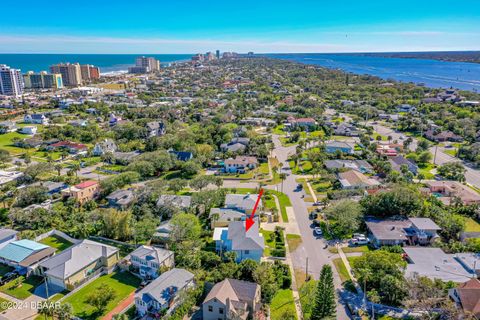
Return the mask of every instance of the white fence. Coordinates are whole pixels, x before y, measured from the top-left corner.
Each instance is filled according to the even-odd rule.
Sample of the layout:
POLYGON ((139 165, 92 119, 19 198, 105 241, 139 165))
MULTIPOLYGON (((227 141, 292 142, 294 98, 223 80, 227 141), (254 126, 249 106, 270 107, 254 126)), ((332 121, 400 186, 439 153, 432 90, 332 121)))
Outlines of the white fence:
POLYGON ((40 241, 46 238, 54 235, 62 238, 74 244, 81 242, 81 240, 76 239, 69 236, 63 232, 54 229, 52 230, 47 232, 40 235, 35 238, 35 241, 40 241))

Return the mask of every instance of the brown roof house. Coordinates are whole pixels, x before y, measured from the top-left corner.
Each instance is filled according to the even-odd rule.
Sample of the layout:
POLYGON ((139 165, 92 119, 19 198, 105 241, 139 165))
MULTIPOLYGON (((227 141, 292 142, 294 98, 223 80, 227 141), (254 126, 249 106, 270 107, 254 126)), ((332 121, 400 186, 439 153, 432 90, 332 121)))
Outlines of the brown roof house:
POLYGON ((480 280, 473 278, 466 282, 461 284, 457 287, 449 290, 449 296, 463 309, 464 313, 473 315, 476 319, 480 319, 480 280))
POLYGON ((338 173, 338 178, 343 190, 344 189, 349 189, 366 188, 370 189, 371 188, 376 188, 380 186, 380 182, 361 173, 355 170, 349 170, 351 171, 342 172, 338 173))
POLYGON ((475 204, 480 204, 480 195, 469 187, 464 185, 459 182, 455 181, 437 181, 433 180, 431 181, 426 181, 425 183, 428 188, 428 192, 435 196, 439 200, 443 203, 447 205, 451 204, 453 199, 457 198, 466 205, 475 204))
POLYGON ((218 320, 255 318, 254 316, 255 312, 259 311, 261 306, 260 299, 260 286, 255 283, 227 278, 214 286, 205 299, 202 305, 204 320, 218 320))

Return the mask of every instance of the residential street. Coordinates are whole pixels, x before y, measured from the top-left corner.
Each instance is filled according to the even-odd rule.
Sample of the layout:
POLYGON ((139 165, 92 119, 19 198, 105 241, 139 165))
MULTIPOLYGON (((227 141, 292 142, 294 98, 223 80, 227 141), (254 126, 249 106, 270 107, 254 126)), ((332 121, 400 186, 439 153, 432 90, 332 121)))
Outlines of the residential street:
MULTIPOLYGON (((430 148, 430 151, 434 157, 435 164, 440 165, 450 162, 455 161, 462 162, 466 170, 465 176, 466 182, 476 187, 480 188, 480 170, 472 168, 470 164, 457 158, 453 157, 445 152, 443 147, 434 147, 436 146, 430 148)), ((400 136, 406 137, 401 133, 396 132, 390 128, 378 124, 376 125, 372 125, 377 133, 387 136, 390 135, 395 140, 401 141, 400 136)), ((411 150, 415 150, 417 146, 417 141, 414 137, 413 142, 409 147, 411 150)))
MULTIPOLYGON (((297 182, 295 181, 298 176, 292 174, 290 169, 281 170, 289 175, 283 184, 283 192, 288 195, 292 204, 295 216, 302 238, 302 245, 296 251, 292 253, 292 258, 295 268, 305 271, 307 267, 307 258, 308 260, 308 273, 317 280, 321 269, 324 264, 330 264, 333 269, 335 286, 338 290, 342 288, 340 279, 332 262, 332 257, 334 254, 330 253, 327 249, 323 249, 325 244, 324 240, 315 236, 311 227, 311 222, 308 216, 307 206, 301 196, 306 193, 303 191, 296 191, 297 182)), ((284 168, 289 167, 287 159, 289 155, 295 152, 295 146, 283 147, 277 135, 273 135, 273 140, 275 147, 272 154, 282 163, 284 168)), ((348 319, 345 309, 341 304, 337 304, 337 319, 348 319)), ((269 186, 266 188, 278 189, 280 192, 280 184, 276 186, 269 186)))

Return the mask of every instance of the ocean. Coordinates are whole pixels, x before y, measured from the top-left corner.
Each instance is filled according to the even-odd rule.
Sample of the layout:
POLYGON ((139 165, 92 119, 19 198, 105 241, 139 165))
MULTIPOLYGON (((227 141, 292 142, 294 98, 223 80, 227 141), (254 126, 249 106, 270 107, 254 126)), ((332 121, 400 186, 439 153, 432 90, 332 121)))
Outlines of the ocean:
MULTIPOLYGON (((101 73, 109 73, 129 70, 128 67, 135 65, 135 58, 143 54, 0 54, 0 64, 6 64, 13 68, 21 69, 22 72, 33 71, 37 72, 50 70, 48 66, 62 62, 67 62, 85 64, 91 64, 100 67, 101 73)), ((144 54, 145 56, 154 57, 162 63, 176 62, 189 60, 194 54, 144 54)))
POLYGON ((268 57, 283 59, 308 64, 318 65, 329 68, 338 69, 358 74, 370 74, 387 80, 390 79, 405 82, 421 83, 429 87, 442 88, 449 88, 451 87, 471 91, 480 92, 480 64, 473 63, 455 62, 421 59, 399 58, 391 58, 367 56, 363 56, 352 54, 269 54, 268 57))
MULTIPOLYGON (((437 88, 448 88, 452 87, 472 91, 480 92, 480 64, 420 59, 390 58, 366 56, 351 54, 269 54, 264 56, 337 69, 359 74, 370 74, 387 80, 391 79, 406 82, 411 82, 437 88)), ((134 64, 136 55, 130 54, 0 54, 0 64, 6 64, 23 72, 48 70, 49 66, 61 62, 78 62, 82 64, 92 64, 100 67, 102 73, 125 71, 134 64)), ((176 62, 189 60, 193 54, 144 54, 157 58, 163 63, 176 62)))

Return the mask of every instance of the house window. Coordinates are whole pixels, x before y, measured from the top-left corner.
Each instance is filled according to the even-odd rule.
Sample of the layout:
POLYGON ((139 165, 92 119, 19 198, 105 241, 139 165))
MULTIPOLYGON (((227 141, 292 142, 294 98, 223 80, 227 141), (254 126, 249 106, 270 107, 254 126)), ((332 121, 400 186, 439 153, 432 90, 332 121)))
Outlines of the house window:
POLYGON ((219 308, 219 313, 222 314, 224 313, 224 309, 223 308, 219 308))
POLYGON ((209 312, 213 312, 213 306, 208 306, 208 310, 209 312))
POLYGON ((249 250, 245 250, 245 254, 249 255, 247 254, 249 254, 249 250))

